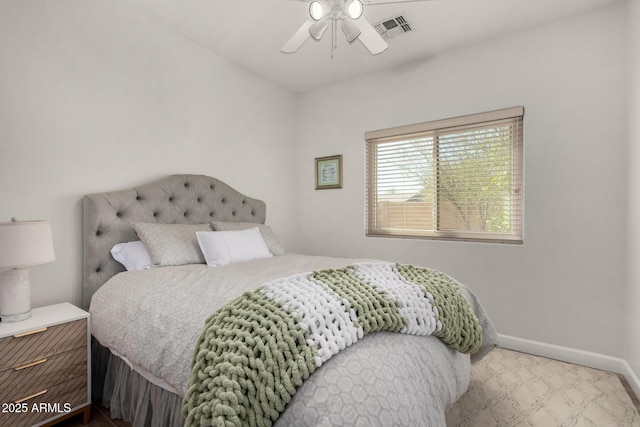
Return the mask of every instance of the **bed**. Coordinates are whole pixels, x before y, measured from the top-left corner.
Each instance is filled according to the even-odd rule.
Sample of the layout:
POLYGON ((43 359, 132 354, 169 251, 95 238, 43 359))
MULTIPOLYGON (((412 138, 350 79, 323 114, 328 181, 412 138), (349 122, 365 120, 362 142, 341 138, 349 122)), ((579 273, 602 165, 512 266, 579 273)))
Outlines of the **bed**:
MULTIPOLYGON (((85 196, 83 200, 84 217, 83 234, 83 304, 92 314, 92 398, 110 408, 111 417, 131 422, 135 426, 182 426, 185 421, 182 411, 183 399, 188 390, 194 351, 207 318, 226 303, 265 283, 284 277, 295 277, 306 272, 367 264, 370 260, 308 256, 287 253, 269 246, 270 256, 216 267, 196 262, 129 272, 112 257, 111 250, 117 244, 137 241, 136 224, 172 224, 188 227, 212 223, 249 223, 264 226, 266 215, 265 202, 243 195, 218 179, 200 175, 174 175, 133 189, 85 196)), ((376 332, 365 336, 328 359, 300 385, 275 421, 274 426, 384 425, 445 426, 445 411, 465 392, 469 384, 471 360, 479 359, 498 343, 496 333, 481 304, 469 289, 460 284, 461 291, 482 327, 482 347, 471 356, 451 349, 435 336, 417 336, 392 332, 376 332)))

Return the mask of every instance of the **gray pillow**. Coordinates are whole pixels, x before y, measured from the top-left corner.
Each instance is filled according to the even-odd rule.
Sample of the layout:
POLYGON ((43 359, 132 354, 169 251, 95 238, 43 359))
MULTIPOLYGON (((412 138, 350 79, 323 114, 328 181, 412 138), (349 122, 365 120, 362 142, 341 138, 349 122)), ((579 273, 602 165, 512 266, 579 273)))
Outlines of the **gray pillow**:
POLYGON ((214 231, 243 230, 253 228, 257 226, 262 237, 268 247, 271 254, 275 256, 284 254, 285 252, 276 235, 270 227, 266 225, 247 222, 234 222, 212 221, 212 226, 214 231))
POLYGON ((170 266, 190 264, 205 264, 205 259, 199 247, 196 234, 197 231, 211 231, 211 224, 171 224, 149 223, 134 223, 132 226, 147 249, 149 253, 153 265, 160 266, 170 266))

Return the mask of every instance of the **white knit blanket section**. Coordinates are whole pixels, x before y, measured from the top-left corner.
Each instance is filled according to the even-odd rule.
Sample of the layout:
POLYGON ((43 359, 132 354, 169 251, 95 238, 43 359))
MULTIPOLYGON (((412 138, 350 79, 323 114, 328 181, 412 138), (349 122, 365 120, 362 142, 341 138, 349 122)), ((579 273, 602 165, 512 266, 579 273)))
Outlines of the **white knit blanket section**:
POLYGON ((272 301, 279 303, 286 312, 300 319, 298 326, 302 329, 310 333, 308 344, 317 347, 318 351, 315 361, 317 367, 346 347, 354 343, 364 335, 362 327, 356 325, 357 316, 347 300, 342 298, 323 283, 313 280, 310 273, 303 274, 276 280, 263 286, 260 292, 272 301))
POLYGON ((409 324, 399 332, 420 336, 429 335, 442 329, 442 323, 436 319, 437 307, 432 306, 433 296, 428 293, 424 293, 422 287, 407 281, 396 269, 395 264, 389 263, 361 263, 354 266, 353 272, 356 277, 373 288, 388 295, 389 299, 400 303, 399 313, 409 324))

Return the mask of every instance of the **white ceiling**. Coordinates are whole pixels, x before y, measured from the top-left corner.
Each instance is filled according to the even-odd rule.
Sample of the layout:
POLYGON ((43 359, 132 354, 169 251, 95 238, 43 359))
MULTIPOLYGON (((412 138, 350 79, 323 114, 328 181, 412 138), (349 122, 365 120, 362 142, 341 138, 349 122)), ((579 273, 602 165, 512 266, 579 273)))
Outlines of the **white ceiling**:
POLYGON ((308 40, 296 54, 282 54, 280 48, 308 18, 308 3, 291 0, 127 0, 127 4, 142 14, 233 61, 294 91, 303 92, 362 74, 410 63, 456 47, 535 26, 610 3, 617 0, 443 0, 408 2, 365 6, 364 17, 373 24, 401 12, 413 23, 414 31, 390 40, 388 50, 373 57, 358 40, 349 46, 340 30, 337 35, 338 48, 331 59, 331 30, 327 31, 321 41, 308 40))

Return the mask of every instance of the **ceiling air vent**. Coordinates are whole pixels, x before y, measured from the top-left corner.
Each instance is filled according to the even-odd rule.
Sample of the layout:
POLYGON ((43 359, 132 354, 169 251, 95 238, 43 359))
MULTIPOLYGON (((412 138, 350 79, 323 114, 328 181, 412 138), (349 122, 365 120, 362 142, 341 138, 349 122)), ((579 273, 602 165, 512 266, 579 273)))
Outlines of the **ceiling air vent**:
POLYGON ((377 31, 384 39, 388 40, 393 38, 399 35, 409 32, 413 30, 413 26, 409 20, 402 15, 396 15, 398 16, 391 17, 377 23, 374 26, 377 31))

